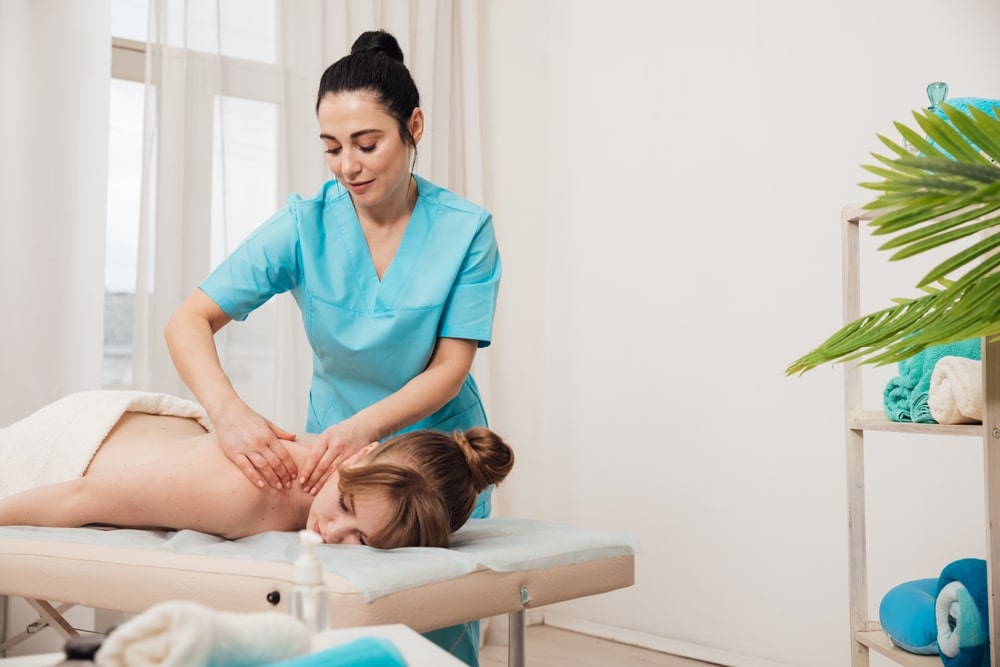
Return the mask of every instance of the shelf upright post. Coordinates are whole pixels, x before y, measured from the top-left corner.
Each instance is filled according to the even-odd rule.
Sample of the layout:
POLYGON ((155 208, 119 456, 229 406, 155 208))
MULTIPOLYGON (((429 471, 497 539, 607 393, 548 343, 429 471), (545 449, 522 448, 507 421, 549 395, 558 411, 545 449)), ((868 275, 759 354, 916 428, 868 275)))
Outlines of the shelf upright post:
MULTIPOLYGON (((869 667, 869 649, 858 640, 858 633, 867 630, 867 571, 864 474, 864 431, 855 423, 862 415, 862 389, 860 366, 855 360, 844 363, 846 452, 848 517, 848 550, 849 600, 852 650, 850 667, 869 667)), ((859 216, 857 207, 847 206, 842 211, 843 318, 845 324, 856 320, 860 315, 860 275, 859 216)))
POLYGON ((997 601, 1000 594, 1000 584, 995 567, 1000 557, 1000 532, 993 523, 1000 519, 1000 340, 994 340, 984 337, 982 350, 983 394, 983 434, 986 513, 986 533, 989 629, 991 658, 990 665, 999 665, 997 643, 1000 638, 1000 621, 997 610, 997 601))

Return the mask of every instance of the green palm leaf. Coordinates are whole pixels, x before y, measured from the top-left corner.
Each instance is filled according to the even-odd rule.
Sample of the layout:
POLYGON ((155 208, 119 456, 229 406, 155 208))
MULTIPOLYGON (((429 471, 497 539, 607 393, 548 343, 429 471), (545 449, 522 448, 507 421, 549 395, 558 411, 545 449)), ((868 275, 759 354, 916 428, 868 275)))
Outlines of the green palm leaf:
MULTIPOLYGON (((1000 226, 1000 120, 972 106, 965 112, 945 102, 939 107, 943 117, 931 109, 913 113, 920 131, 895 123, 906 145, 916 150, 917 154, 885 137, 877 136, 893 155, 872 155, 879 164, 862 166, 881 180, 859 184, 880 194, 864 207, 878 213, 870 223, 873 235, 891 237, 878 249, 894 251, 889 261, 902 260, 1000 226)), ((897 301, 894 305, 863 316, 843 326, 814 349, 792 362, 786 369, 786 374, 802 373, 822 364, 844 360, 868 364, 896 363, 932 346, 976 337, 1000 335, 1000 234, 992 233, 935 265, 915 287, 926 294, 897 301), (964 268, 965 274, 952 275, 964 268)))

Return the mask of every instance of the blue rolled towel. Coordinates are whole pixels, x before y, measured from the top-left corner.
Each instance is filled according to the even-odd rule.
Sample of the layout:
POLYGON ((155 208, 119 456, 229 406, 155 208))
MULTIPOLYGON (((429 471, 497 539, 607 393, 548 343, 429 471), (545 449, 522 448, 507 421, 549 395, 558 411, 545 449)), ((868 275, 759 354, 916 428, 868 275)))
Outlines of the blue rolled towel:
POLYGON ((923 423, 936 423, 931 413, 928 402, 932 376, 935 365, 943 356, 957 356, 981 361, 981 338, 973 338, 968 340, 928 347, 915 355, 899 362, 898 367, 899 375, 888 382, 883 392, 883 404, 886 415, 891 421, 923 423))
POLYGON ((310 654, 277 663, 272 663, 270 667, 405 667, 407 663, 397 647, 388 639, 377 637, 363 637, 344 644, 335 646, 310 654))
POLYGON ((945 667, 990 667, 987 567, 986 561, 982 559, 968 558, 952 562, 944 568, 938 580, 935 612, 938 634, 937 641, 941 659, 945 667))

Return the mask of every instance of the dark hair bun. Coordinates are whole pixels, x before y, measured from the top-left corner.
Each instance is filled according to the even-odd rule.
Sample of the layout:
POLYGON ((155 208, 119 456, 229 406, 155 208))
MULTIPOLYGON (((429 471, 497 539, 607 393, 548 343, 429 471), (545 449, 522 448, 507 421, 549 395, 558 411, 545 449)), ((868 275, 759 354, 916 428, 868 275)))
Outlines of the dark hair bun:
POLYGON ((462 451, 469 469, 473 484, 477 494, 491 484, 499 484, 506 478, 514 464, 514 452, 497 434, 486 428, 476 427, 463 432, 455 432, 455 440, 462 451))
POLYGON ((376 30, 363 32, 355 41, 351 49, 351 55, 355 55, 361 53, 382 53, 396 61, 404 63, 404 55, 395 37, 389 33, 383 30, 376 30))

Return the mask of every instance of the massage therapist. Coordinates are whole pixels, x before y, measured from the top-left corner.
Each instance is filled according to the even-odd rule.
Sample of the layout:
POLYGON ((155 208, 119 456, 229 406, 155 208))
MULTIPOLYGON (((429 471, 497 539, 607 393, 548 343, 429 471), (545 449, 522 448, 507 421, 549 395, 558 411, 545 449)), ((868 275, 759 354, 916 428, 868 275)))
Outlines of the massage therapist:
MULTIPOLYGON (((164 332, 169 350, 180 376, 208 412, 226 455, 259 487, 289 488, 295 481, 314 494, 342 460, 369 443, 421 427, 449 431, 487 425, 484 408, 470 370, 478 347, 489 346, 502 267, 490 212, 412 173, 418 147, 426 125, 419 94, 395 37, 381 30, 362 33, 348 55, 331 65, 321 77, 316 104, 320 143, 333 178, 309 199, 294 194, 188 296, 174 312, 164 332), (300 470, 281 441, 295 435, 252 410, 235 391, 220 362, 213 335, 233 320, 242 320, 276 294, 290 291, 298 304, 312 352, 313 368, 305 430, 320 434, 300 470)), ((474 517, 489 515, 489 489, 480 498, 474 517)))

